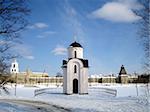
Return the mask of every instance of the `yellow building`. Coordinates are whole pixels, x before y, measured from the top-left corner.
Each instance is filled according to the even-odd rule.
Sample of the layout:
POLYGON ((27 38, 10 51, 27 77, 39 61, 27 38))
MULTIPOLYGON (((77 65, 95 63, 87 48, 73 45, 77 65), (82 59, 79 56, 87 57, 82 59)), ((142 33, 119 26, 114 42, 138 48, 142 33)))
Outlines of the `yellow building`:
POLYGON ((29 83, 38 83, 36 82, 41 81, 46 78, 49 77, 48 74, 49 73, 35 72, 30 71, 32 70, 27 69, 26 72, 23 72, 13 73, 12 76, 11 75, 13 81, 19 83, 24 83, 22 84, 29 83))

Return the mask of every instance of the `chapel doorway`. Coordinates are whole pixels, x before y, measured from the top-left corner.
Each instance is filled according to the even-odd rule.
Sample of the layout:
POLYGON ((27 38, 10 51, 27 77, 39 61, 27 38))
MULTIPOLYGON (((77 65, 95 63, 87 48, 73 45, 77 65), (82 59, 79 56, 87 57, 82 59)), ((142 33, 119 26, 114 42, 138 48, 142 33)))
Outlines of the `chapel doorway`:
POLYGON ((78 92, 78 81, 79 80, 75 79, 73 81, 73 93, 77 94, 78 92))

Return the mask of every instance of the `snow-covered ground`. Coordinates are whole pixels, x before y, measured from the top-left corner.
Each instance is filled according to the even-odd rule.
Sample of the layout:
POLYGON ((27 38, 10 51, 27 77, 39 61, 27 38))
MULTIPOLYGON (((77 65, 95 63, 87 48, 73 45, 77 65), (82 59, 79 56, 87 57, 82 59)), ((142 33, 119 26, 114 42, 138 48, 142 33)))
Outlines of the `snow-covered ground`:
POLYGON ((43 102, 35 101, 23 100, 7 99, 0 99, 0 112, 70 112, 68 111, 70 110, 63 108, 53 105, 43 102))
MULTIPOLYGON (((138 96, 137 94, 136 85, 132 84, 125 85, 115 84, 110 85, 108 84, 102 84, 104 85, 98 84, 94 84, 96 85, 89 86, 89 94, 85 95, 80 95, 76 94, 70 95, 66 95, 62 93, 62 87, 48 86, 43 86, 39 85, 35 87, 25 87, 22 85, 18 85, 17 88, 16 96, 14 95, 15 91, 15 90, 14 86, 8 86, 10 90, 10 95, 5 95, 3 94, 0 98, 1 99, 6 99, 4 98, 11 99, 22 99, 38 101, 43 101, 53 105, 55 105, 66 108, 70 109, 75 112, 149 112, 150 108, 149 109, 150 105, 146 103, 148 101, 150 97, 146 88, 146 85, 142 84, 138 84, 138 96), (36 97, 35 95, 36 92, 36 97)), ((0 106, 1 108, 1 103, 0 106)))

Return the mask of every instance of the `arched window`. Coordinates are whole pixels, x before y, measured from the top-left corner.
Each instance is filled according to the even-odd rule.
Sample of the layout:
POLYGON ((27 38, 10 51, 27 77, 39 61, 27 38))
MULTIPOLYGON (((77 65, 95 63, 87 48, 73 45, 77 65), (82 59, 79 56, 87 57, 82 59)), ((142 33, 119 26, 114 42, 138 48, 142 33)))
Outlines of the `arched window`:
POLYGON ((77 66, 75 64, 74 69, 74 73, 77 73, 77 66))
POLYGON ((77 52, 75 50, 74 55, 75 59, 77 56, 77 52))

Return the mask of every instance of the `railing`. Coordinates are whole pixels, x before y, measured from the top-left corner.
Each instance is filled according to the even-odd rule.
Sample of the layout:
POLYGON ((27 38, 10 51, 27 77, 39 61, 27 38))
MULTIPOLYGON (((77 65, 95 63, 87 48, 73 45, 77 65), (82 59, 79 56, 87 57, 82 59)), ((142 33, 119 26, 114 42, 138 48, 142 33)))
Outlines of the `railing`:
POLYGON ((105 88, 93 87, 95 88, 91 88, 89 89, 94 91, 94 89, 98 91, 96 92, 101 92, 109 94, 114 96, 115 98, 117 95, 117 91, 118 90, 109 88, 105 88))
MULTIPOLYGON (((99 94, 99 93, 105 93, 105 94, 108 94, 115 97, 117 96, 117 90, 116 89, 111 89, 111 88, 100 88, 100 87, 89 88, 89 90, 93 91, 93 92, 95 92, 99 94), (95 90, 96 90, 96 91, 95 90)), ((44 89, 37 89, 34 91, 34 97, 38 96, 37 96, 45 93, 49 93, 50 91, 52 92, 51 89, 56 89, 56 88, 44 88, 44 89)), ((90 91, 89 92, 90 92, 90 91)))
POLYGON ((41 94, 46 93, 46 89, 47 90, 50 88, 45 88, 43 89, 36 89, 34 92, 34 97, 41 94))

